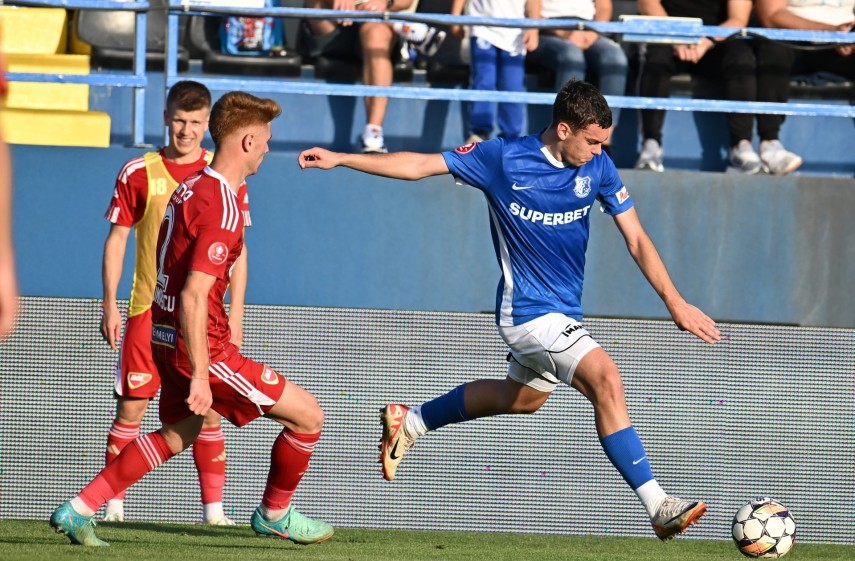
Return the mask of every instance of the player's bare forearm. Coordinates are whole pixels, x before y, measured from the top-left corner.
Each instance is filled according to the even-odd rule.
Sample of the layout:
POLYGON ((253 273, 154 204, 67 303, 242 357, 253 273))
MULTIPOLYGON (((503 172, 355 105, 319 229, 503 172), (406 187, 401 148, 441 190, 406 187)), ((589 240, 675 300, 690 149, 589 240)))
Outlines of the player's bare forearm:
POLYGON ((680 294, 672 281, 664 264, 652 241, 644 231, 634 207, 614 217, 615 222, 624 238, 629 252, 647 280, 663 301, 676 324, 679 328, 690 332, 708 343, 713 343, 720 340, 720 333, 715 326, 715 322, 699 309, 687 303, 680 294))
POLYGON ((180 296, 180 318, 181 328, 191 368, 191 380, 190 393, 186 401, 191 411, 197 415, 205 415, 208 411, 212 402, 209 380, 209 373, 210 357, 208 353, 207 327, 208 321, 208 295, 216 279, 213 276, 191 270, 180 296))
POLYGON ((105 243, 102 264, 102 285, 103 289, 102 310, 100 329, 102 336, 112 349, 117 349, 121 334, 121 316, 118 310, 117 299, 117 289, 122 273, 123 264, 130 228, 116 225, 112 225, 105 243))
POLYGON ((302 169, 314 168, 321 169, 331 169, 337 167, 346 167, 359 171, 379 176, 407 180, 417 180, 426 177, 448 173, 448 168, 441 154, 426 154, 411 152, 401 152, 385 154, 358 154, 333 152, 317 147, 302 151, 298 157, 298 163, 302 169))

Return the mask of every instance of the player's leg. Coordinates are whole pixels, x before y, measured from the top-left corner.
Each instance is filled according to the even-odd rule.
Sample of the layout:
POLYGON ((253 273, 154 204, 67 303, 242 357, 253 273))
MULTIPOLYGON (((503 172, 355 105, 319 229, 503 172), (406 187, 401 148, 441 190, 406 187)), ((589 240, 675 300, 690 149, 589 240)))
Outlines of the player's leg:
MULTIPOLYGON (((610 461, 637 495, 647 510, 656 534, 662 540, 670 539, 698 521, 706 510, 705 503, 697 501, 686 501, 673 497, 668 497, 655 478, 644 447, 630 420, 624 394, 624 387, 617 366, 605 351, 598 346, 588 352, 569 375, 570 384, 587 398, 594 407, 596 426, 602 447, 610 461)), ((563 358, 559 355, 555 359, 560 366, 563 358)))
POLYGON ((404 453, 412 447, 418 437, 446 425, 476 418, 511 413, 532 413, 540 408, 560 382, 552 357, 556 349, 572 348, 571 356, 579 358, 595 345, 584 330, 576 332, 577 322, 560 314, 549 314, 518 326, 499 326, 499 333, 510 348, 508 376, 505 380, 480 380, 459 386, 448 393, 417 407, 409 408, 400 404, 390 404, 381 411, 381 422, 383 429, 380 445, 380 461, 385 479, 392 480, 404 453))
MULTIPOLYGON (((114 391, 117 398, 116 415, 107 437, 106 464, 111 463, 128 444, 139 437, 141 424, 150 401, 157 393, 160 386, 160 378, 151 356, 151 320, 150 309, 127 319, 116 371, 114 391)), ((119 522, 124 520, 124 507, 125 491, 107 501, 104 520, 111 522, 119 522)))
POLYGON ((320 436, 324 418, 323 412, 316 400, 309 392, 289 381, 275 405, 266 412, 265 416, 283 425, 283 429, 274 442, 271 451, 271 463, 261 504, 252 515, 251 525, 258 535, 278 536, 303 544, 319 543, 330 539, 334 533, 332 526, 323 521, 310 518, 298 512, 291 502, 297 487, 309 465, 309 461, 320 436))
POLYGON ((213 406, 223 417, 240 427, 263 415, 283 425, 283 430, 273 443, 270 468, 261 504, 252 515, 251 524, 254 531, 261 535, 282 537, 301 544, 319 543, 333 536, 333 528, 325 522, 308 518, 297 511, 291 502, 294 493, 309 464, 309 460, 319 439, 324 418, 323 412, 314 397, 304 389, 288 381, 270 368, 236 354, 223 361, 211 365, 213 406))
POLYGON ((107 466, 75 497, 59 506, 53 513, 50 519, 50 524, 56 531, 67 535, 73 543, 88 546, 104 546, 109 545, 95 536, 93 516, 105 501, 136 482, 149 472, 192 444, 201 429, 203 419, 193 414, 178 422, 138 438, 125 447, 116 459, 107 466))
POLYGON ((506 414, 526 414, 536 412, 548 398, 551 390, 543 391, 526 385, 510 378, 502 380, 483 379, 463 384, 443 395, 417 406, 409 407, 402 404, 389 404, 381 410, 381 421, 383 432, 380 443, 380 457, 384 478, 392 481, 403 456, 414 445, 417 438, 447 425, 484 417, 506 414))
POLYGON ((203 507, 203 523, 213 525, 234 525, 235 523, 225 515, 223 507, 223 488, 225 483, 226 461, 225 440, 221 425, 221 416, 212 408, 206 416, 200 433, 193 445, 193 452, 194 462, 197 469, 203 507))

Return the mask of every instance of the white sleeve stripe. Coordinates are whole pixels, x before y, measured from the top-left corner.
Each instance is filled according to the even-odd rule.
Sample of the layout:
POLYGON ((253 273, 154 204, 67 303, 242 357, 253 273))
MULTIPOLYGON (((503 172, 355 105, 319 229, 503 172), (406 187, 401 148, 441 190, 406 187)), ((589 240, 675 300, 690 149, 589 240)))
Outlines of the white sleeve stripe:
POLYGON ((236 197, 229 187, 225 184, 221 184, 221 193, 224 210, 221 224, 221 228, 232 231, 236 231, 238 220, 238 207, 236 197))

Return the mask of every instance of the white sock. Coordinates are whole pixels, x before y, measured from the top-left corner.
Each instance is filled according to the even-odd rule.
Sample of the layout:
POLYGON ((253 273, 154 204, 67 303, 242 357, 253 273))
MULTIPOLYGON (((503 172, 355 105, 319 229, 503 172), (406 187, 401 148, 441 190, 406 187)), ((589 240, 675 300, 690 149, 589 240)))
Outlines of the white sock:
POLYGON ((260 512, 265 519, 271 522, 276 522, 282 519, 285 515, 290 507, 290 505, 284 509, 279 509, 273 510, 269 508, 262 504, 259 507, 260 512))
POLYGON ((383 136, 383 127, 381 126, 370 124, 366 124, 364 129, 363 136, 366 138, 376 136, 383 136))
POLYGON ((651 518, 655 515, 664 500, 667 496, 656 480, 652 479, 634 490, 651 518))
POLYGON ((219 520, 224 517, 223 502, 214 502, 214 503, 203 504, 203 517, 206 522, 210 522, 219 520))
POLYGON ((111 499, 107 501, 106 506, 105 513, 112 513, 116 512, 123 513, 123 499, 111 499))
POLYGON ((419 22, 409 22, 407 23, 397 22, 393 24, 393 29, 395 32, 406 40, 417 43, 424 41, 427 35, 429 28, 427 24, 419 22))
POLYGON ((405 417, 404 424, 404 430, 409 435, 423 436, 429 431, 421 415, 421 406, 414 406, 409 409, 405 417))
POLYGON ((78 496, 70 500, 71 507, 79 514, 89 517, 94 516, 95 512, 94 512, 84 503, 82 499, 78 496))

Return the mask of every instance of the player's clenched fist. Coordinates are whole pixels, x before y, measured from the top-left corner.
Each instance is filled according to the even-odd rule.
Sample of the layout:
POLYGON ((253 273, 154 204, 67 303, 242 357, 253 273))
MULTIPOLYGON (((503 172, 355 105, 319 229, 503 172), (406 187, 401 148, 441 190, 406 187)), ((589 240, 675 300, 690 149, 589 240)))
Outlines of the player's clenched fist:
POLYGON ((298 155, 298 163, 302 169, 310 168, 329 169, 336 167, 340 163, 341 155, 319 147, 315 147, 310 149, 305 150, 298 155))

